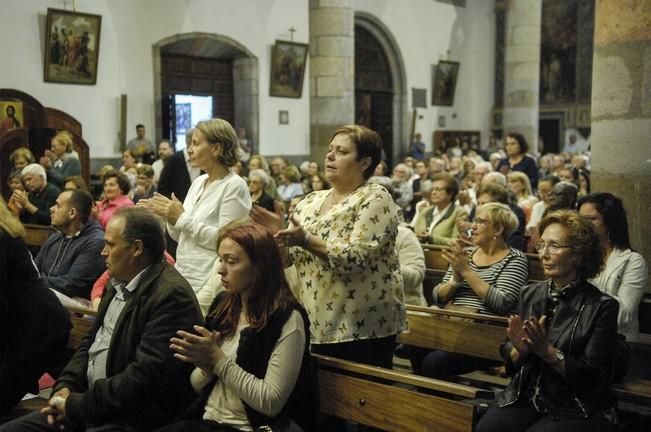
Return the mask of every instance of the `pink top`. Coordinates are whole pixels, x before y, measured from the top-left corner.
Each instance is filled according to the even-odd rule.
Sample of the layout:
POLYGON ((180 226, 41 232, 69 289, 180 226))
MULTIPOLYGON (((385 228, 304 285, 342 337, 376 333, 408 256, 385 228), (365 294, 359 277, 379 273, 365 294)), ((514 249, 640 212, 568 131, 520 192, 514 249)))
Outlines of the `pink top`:
POLYGON ((110 201, 106 199, 98 203, 98 209, 99 211, 97 219, 101 226, 105 229, 109 221, 117 209, 123 207, 130 207, 134 206, 133 201, 126 195, 122 195, 110 201))

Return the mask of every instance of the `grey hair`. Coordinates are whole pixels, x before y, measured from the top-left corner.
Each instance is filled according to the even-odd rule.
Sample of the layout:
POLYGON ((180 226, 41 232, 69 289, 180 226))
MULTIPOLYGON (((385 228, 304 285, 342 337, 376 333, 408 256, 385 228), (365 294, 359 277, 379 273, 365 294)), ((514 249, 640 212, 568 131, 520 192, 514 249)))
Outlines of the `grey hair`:
POLYGON ((47 180, 47 175, 45 170, 40 164, 36 163, 32 163, 24 167, 21 172, 21 175, 24 176, 27 174, 31 174, 42 177, 46 182, 47 180))
POLYGON ((268 186, 270 182, 270 178, 268 174, 262 169, 255 169, 249 172, 249 178, 253 176, 255 176, 262 180, 264 187, 268 186))
POLYGON ((505 175, 500 172, 492 171, 486 174, 485 174, 482 180, 482 184, 493 182, 505 187, 507 187, 507 180, 505 175))

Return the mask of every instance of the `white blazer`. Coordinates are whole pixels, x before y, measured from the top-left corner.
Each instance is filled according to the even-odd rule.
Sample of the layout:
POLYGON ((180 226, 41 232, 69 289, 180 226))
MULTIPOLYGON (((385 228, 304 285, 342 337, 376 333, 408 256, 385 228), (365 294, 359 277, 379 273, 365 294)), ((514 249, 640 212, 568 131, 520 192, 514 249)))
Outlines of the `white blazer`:
POLYGON ((618 328, 619 332, 625 335, 628 341, 637 340, 639 333, 638 311, 640 302, 647 287, 648 269, 645 261, 642 255, 629 249, 625 250, 614 249, 608 258, 602 272, 594 278, 589 281, 603 292, 617 299, 619 303, 618 328))

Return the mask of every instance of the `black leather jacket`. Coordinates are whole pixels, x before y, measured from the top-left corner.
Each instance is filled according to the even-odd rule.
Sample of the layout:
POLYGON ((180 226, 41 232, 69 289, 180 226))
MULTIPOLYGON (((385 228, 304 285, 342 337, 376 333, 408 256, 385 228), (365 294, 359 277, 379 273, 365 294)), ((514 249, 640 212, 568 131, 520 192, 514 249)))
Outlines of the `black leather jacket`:
MULTIPOLYGON (((537 379, 540 375, 540 386, 547 411, 552 418, 582 417, 586 418, 592 413, 614 407, 615 401, 612 385, 612 373, 617 331, 618 302, 583 280, 575 286, 564 290, 549 327, 548 335, 550 342, 565 354, 565 378, 536 355, 530 354, 522 363, 514 364, 509 356, 512 346, 508 342, 502 346, 501 351, 507 365, 507 372, 514 375, 510 384, 498 397, 499 406, 528 403, 537 379)), ((550 299, 548 294, 551 280, 526 286, 521 290, 518 312, 523 320, 533 316, 539 318, 545 314, 550 299)))

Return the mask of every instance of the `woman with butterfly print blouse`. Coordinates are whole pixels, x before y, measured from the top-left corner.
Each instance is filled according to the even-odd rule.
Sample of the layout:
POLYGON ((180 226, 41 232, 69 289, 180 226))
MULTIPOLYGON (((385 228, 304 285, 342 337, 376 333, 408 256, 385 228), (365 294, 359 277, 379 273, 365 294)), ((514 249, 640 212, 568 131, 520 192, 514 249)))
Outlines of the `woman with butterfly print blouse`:
MULTIPOLYGON (((280 244, 289 247, 289 256, 296 267, 301 285, 298 294, 310 317, 312 352, 389 368, 391 367, 396 334, 405 329, 405 314, 403 306, 402 278, 395 246, 398 222, 397 208, 388 192, 380 185, 366 183, 380 160, 381 140, 377 133, 361 126, 349 125, 335 131, 325 159, 325 174, 333 189, 311 193, 299 203, 292 217, 292 226, 284 230, 272 227, 280 244)), ((257 208, 253 213, 254 219, 260 220, 261 212, 257 208)))

